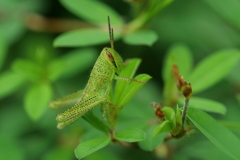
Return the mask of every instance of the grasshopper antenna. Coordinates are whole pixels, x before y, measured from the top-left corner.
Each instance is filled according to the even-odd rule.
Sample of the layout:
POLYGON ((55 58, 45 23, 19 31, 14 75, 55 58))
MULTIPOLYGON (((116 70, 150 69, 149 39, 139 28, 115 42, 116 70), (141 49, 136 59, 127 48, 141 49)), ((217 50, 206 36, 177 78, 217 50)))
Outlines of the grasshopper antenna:
POLYGON ((113 28, 111 28, 110 19, 109 15, 108 18, 108 27, 109 31, 110 43, 112 49, 114 49, 114 41, 113 28))

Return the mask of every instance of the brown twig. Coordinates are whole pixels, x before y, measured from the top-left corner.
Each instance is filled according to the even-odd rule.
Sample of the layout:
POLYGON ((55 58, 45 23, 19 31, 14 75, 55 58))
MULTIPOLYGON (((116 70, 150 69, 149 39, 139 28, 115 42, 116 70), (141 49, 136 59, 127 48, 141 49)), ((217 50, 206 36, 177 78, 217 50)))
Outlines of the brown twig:
POLYGON ((44 32, 59 33, 75 29, 92 28, 98 27, 94 25, 89 23, 77 20, 58 19, 56 18, 47 18, 43 16, 37 14, 31 13, 26 13, 24 19, 25 25, 30 29, 36 31, 44 32))

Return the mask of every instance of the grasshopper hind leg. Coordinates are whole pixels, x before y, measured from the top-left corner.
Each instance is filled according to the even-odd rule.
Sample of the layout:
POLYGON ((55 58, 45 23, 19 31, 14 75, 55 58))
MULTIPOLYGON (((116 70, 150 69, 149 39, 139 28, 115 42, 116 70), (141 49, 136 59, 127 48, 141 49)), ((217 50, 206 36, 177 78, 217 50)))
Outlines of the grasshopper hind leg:
POLYGON ((74 105, 78 102, 79 102, 83 94, 84 90, 80 90, 76 92, 68 95, 56 100, 49 103, 49 108, 54 109, 58 109, 73 105, 74 105))
POLYGON ((64 112, 57 115, 56 119, 58 122, 57 128, 60 129, 61 129, 73 123, 74 122, 88 111, 100 104, 102 103, 102 101, 101 96, 96 96, 98 95, 91 97, 87 99, 83 99, 79 101, 76 105, 70 108, 64 112))

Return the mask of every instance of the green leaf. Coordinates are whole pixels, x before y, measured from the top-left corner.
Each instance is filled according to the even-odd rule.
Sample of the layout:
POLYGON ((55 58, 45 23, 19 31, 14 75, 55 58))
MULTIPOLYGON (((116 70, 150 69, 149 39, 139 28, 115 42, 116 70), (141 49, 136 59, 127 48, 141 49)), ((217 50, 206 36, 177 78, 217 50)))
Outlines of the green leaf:
POLYGON ((7 96, 11 94, 19 88, 19 87, 23 85, 23 84, 26 80, 24 76, 18 73, 17 73, 10 71, 6 71, 0 74, 0 99, 7 96))
POLYGON ((190 160, 188 159, 195 160, 217 160, 227 160, 231 159, 231 158, 222 152, 209 141, 205 139, 201 136, 193 135, 192 139, 193 137, 195 137, 193 141, 193 139, 186 146, 182 147, 180 152, 177 152, 174 156, 173 160, 190 160), (183 154, 185 157, 185 159, 179 159, 183 154))
MULTIPOLYGON (((135 58, 133 59, 132 59, 126 62, 127 63, 124 67, 119 75, 119 77, 129 78, 132 79, 135 73, 141 62, 141 59, 135 58)), ((130 82, 128 81, 120 81, 120 80, 116 82, 115 90, 114 95, 114 104, 119 104, 120 99, 124 92, 124 91, 127 87, 130 82)))
POLYGON ((215 84, 226 76, 229 71, 239 62, 240 58, 240 51, 235 49, 229 49, 225 50, 222 50, 215 53, 205 59, 198 64, 192 73, 188 81, 192 84, 193 92, 194 93, 196 93, 204 90, 210 87, 215 84))
POLYGON ((210 116, 202 111, 198 110, 199 109, 191 108, 191 106, 188 110, 188 114, 187 114, 189 118, 193 123, 209 140, 217 147, 223 152, 229 156, 234 159, 240 159, 240 151, 239 153, 240 140, 230 131, 226 128, 221 125, 214 119, 210 116))
POLYGON ((154 131, 154 135, 157 136, 159 134, 167 132, 171 132, 173 128, 172 124, 169 120, 165 120, 165 121, 157 126, 154 131))
MULTIPOLYGON (((102 132, 100 132, 91 126, 89 126, 89 124, 85 124, 88 126, 84 126, 84 128, 87 130, 83 132, 85 133, 81 136, 81 142, 89 141, 90 140, 101 137, 102 137, 107 135, 102 132)), ((83 126, 82 124, 84 123, 82 122, 78 123, 82 126, 81 127, 83 126)))
POLYGON ((172 46, 171 47, 168 52, 166 56, 164 65, 163 66, 163 75, 164 80, 168 80, 170 76, 171 78, 172 76, 172 65, 174 65, 174 64, 178 66, 180 74, 184 76, 184 77, 188 76, 189 72, 190 71, 192 67, 193 61, 192 57, 191 52, 187 46, 183 44, 176 44, 172 46))
POLYGON ((1 31, 0 33, 0 45, 1 43, 0 48, 0 69, 1 69, 4 63, 5 57, 6 57, 7 49, 7 44, 2 35, 1 36, 1 31))
MULTIPOLYGON (((0 33, 6 42, 7 43, 9 44, 14 42, 15 41, 21 36, 25 29, 25 26, 23 25, 23 21, 18 18, 16 18, 16 14, 19 14, 15 12, 9 12, 4 14, 8 14, 8 16, 7 18, 3 18, 1 19, 0 28, 0 33), (15 14, 14 16, 9 14, 13 14, 11 13, 15 14)), ((6 12, 7 11, 8 11, 4 6, 0 4, 0 6, 4 7, 6 12)), ((16 8, 15 10, 17 10, 16 8)))
POLYGON ((217 113, 221 114, 225 114, 226 112, 226 108, 222 103, 208 99, 197 97, 191 97, 190 102, 190 107, 198 108, 199 109, 209 112, 217 113))
POLYGON ((120 15, 111 8, 100 1, 96 0, 61 0, 61 2, 68 10, 87 21, 98 25, 107 25, 107 16, 110 16, 111 20, 111 24, 114 25, 120 26, 124 23, 123 22, 120 16, 120 15))
POLYGON ((164 113, 164 115, 167 121, 168 119, 170 121, 173 128, 177 127, 176 126, 176 118, 174 109, 170 107, 163 107, 162 110, 164 113))
POLYGON ((100 131, 101 131, 107 134, 110 132, 110 128, 104 123, 93 114, 92 111, 88 111, 87 113, 83 115, 84 120, 86 120, 88 122, 94 127, 100 131))
MULTIPOLYGON (((125 106, 132 98, 138 91, 142 86, 143 88, 144 83, 132 82, 128 85, 128 87, 127 88, 122 95, 119 101, 120 102, 116 104, 120 106, 125 106)), ((133 78, 140 81, 144 81, 146 82, 152 78, 152 77, 146 74, 140 74, 133 78)))
POLYGON ((24 31, 27 29, 26 26, 25 22, 22 19, 22 13, 31 12, 37 12, 37 9, 44 9, 40 7, 45 3, 42 1, 28 1, 30 0, 25 1, 21 1, 21 4, 18 3, 20 2, 14 1, 5 1, 1 0, 0 3, 1 8, 3 8, 5 9, 2 9, 1 16, 0 31, 3 36, 5 41, 9 44, 14 42, 17 43, 16 40, 19 40, 21 36, 23 36, 24 31))
POLYGON ((218 14, 222 16, 227 20, 238 27, 239 29, 240 27, 240 19, 235 15, 240 15, 240 2, 236 0, 203 0, 212 7, 218 14))
MULTIPOLYGON (((100 29, 77 29, 79 30, 75 30, 64 33, 57 37, 54 41, 54 46, 57 47, 79 47, 95 45, 102 44, 109 42, 109 37, 108 32, 100 29)), ((114 32, 114 36, 115 40, 119 38, 119 34, 118 32, 114 32)))
POLYGON ((176 121, 176 126, 177 127, 173 128, 172 133, 172 135, 178 135, 182 129, 182 117, 181 112, 178 106, 177 105, 176 113, 176 117, 175 115, 176 121))
POLYGON ((169 50, 165 59, 163 67, 163 75, 162 73, 164 84, 163 93, 164 97, 164 101, 166 105, 170 106, 176 102, 177 100, 178 94, 177 87, 174 80, 172 73, 172 67, 173 65, 177 65, 179 69, 180 74, 184 76, 185 77, 187 76, 192 66, 192 58, 191 54, 189 50, 186 45, 180 44, 174 44, 169 50))
POLYGON ((133 128, 129 129, 128 129, 121 132, 117 133, 115 138, 120 141, 132 142, 136 142, 144 140, 146 137, 146 136, 145 132, 139 129, 133 128))
MULTIPOLYGON (((115 100, 114 98, 114 104, 118 106, 125 106, 136 93, 144 84, 144 83, 133 82, 125 81, 119 81, 121 80, 117 81, 114 93, 115 100)), ((131 59, 123 69, 119 76, 119 77, 128 78, 132 79, 132 78, 136 71, 139 65, 141 60, 139 59, 131 59)), ((143 74, 135 77, 134 79, 147 82, 151 77, 149 75, 143 74)), ((110 117, 114 117, 114 115, 113 114, 117 112, 115 111, 113 112, 112 112, 110 117)), ((114 120, 110 120, 109 122, 114 122, 110 124, 115 124, 115 118, 114 120)), ((121 110, 116 110, 119 111, 121 110)))
POLYGON ((77 74, 79 74, 87 69, 87 68, 92 67, 97 58, 97 54, 96 50, 90 49, 82 49, 78 50, 75 50, 68 53, 62 57, 51 62, 49 66, 49 78, 53 81, 60 77, 67 78, 68 78, 77 74))
POLYGON ((33 81, 35 81, 35 82, 40 80, 41 73, 41 69, 39 65, 38 65, 33 61, 28 60, 24 59, 18 59, 14 61, 12 65, 12 69, 17 72, 23 75, 27 78, 33 81))
POLYGON ((40 117, 44 112, 48 105, 53 95, 51 86, 48 84, 42 83, 38 83, 40 84, 33 85, 27 92, 24 99, 24 106, 27 113, 32 120, 36 120, 40 118, 40 117))
POLYGON ((83 49, 79 50, 75 50, 66 54, 65 56, 61 57, 65 64, 64 75, 62 76, 66 77, 70 77, 74 75, 78 74, 86 70, 87 68, 92 67, 97 58, 97 51, 93 49, 83 49))
POLYGON ((150 18, 152 17, 161 11, 163 9, 169 5, 174 1, 172 0, 160 0, 162 1, 156 0, 152 0, 150 4, 152 5, 149 7, 151 9, 148 11, 149 17, 150 18))
POLYGON ((96 138, 91 140, 80 143, 74 151, 75 155, 78 159, 81 159, 103 148, 108 145, 111 141, 111 138, 106 136, 104 136, 102 137, 96 138))
POLYGON ((158 37, 158 36, 154 31, 148 30, 140 30, 142 31, 137 31, 129 34, 124 37, 123 39, 125 43, 133 45, 144 45, 151 46, 157 41, 158 37))
POLYGON ((240 133, 240 123, 238 122, 225 121, 221 121, 221 124, 227 128, 233 131, 240 133))
POLYGON ((139 142, 139 144, 140 148, 146 151, 151 151, 156 148, 156 147, 162 143, 166 135, 167 134, 161 134, 154 136, 154 132, 156 125, 155 125, 153 126, 152 126, 146 129, 146 136, 145 140, 139 142))

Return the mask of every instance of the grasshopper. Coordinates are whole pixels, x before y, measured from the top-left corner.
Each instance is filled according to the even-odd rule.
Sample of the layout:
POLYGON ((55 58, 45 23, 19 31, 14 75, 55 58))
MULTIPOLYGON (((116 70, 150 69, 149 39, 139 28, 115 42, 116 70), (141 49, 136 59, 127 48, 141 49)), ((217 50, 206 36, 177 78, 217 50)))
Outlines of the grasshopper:
POLYGON ((108 101, 112 85, 113 79, 117 80, 130 81, 134 81, 138 83, 145 83, 144 81, 140 81, 135 79, 130 79, 117 76, 121 71, 123 67, 123 61, 119 54, 114 50, 114 44, 113 29, 110 24, 110 19, 108 16, 108 25, 110 41, 111 48, 106 47, 101 51, 100 55, 95 63, 90 75, 90 77, 86 86, 85 89, 79 91, 54 101, 49 104, 49 108, 56 109, 75 104, 75 105, 62 113, 58 114, 56 118, 58 122, 57 129, 61 129, 73 123, 74 122, 88 111, 97 106, 101 104, 107 104, 111 106, 117 107, 117 106, 108 101))

